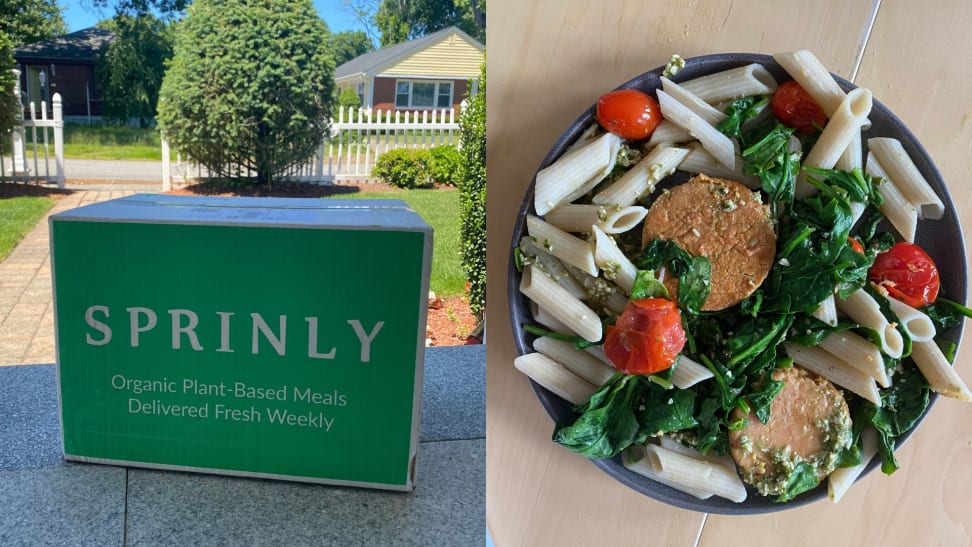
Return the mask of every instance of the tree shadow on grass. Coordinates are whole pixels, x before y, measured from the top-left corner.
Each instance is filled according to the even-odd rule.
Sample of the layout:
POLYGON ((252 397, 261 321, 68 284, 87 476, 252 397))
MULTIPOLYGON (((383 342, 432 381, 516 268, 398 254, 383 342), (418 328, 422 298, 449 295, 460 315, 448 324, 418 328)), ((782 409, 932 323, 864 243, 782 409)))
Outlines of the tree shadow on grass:
POLYGON ((394 192, 399 190, 388 185, 376 183, 356 183, 350 182, 338 184, 321 184, 301 182, 276 182, 271 185, 247 183, 237 179, 204 179, 197 182, 170 192, 174 194, 191 195, 220 196, 273 197, 298 197, 317 198, 368 192, 383 191, 394 192))
POLYGON ((7 199, 19 197, 45 197, 60 198, 74 193, 74 191, 65 189, 60 189, 55 186, 48 186, 43 184, 14 182, 0 182, 0 199, 7 199))

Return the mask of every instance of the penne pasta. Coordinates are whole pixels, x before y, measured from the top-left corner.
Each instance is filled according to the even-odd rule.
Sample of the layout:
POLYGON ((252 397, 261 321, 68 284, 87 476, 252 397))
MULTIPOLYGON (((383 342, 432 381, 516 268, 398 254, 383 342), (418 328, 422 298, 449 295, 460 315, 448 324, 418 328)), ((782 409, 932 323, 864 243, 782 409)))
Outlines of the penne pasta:
POLYGON ((599 229, 608 234, 622 233, 632 229, 643 220, 647 213, 647 209, 639 206, 625 206, 590 204, 565 204, 549 212, 543 219, 567 232, 589 232, 592 225, 596 225, 599 229))
POLYGON ((833 332, 817 346, 844 362, 849 366, 858 370, 874 379, 881 387, 890 387, 890 380, 880 350, 869 340, 849 331, 833 332))
POLYGON ((536 322, 549 329, 558 333, 576 336, 577 334, 574 332, 561 321, 548 312, 545 308, 539 306, 536 302, 530 301, 532 316, 536 322))
POLYGON ((880 179, 877 186, 878 192, 882 195, 883 201, 879 209, 898 232, 904 240, 910 243, 914 242, 917 227, 918 215, 917 209, 901 192, 890 179, 872 152, 867 154, 866 173, 876 179, 880 179))
POLYGON ((614 283, 602 278, 593 276, 571 266, 567 270, 579 282, 586 292, 588 301, 599 306, 609 315, 620 315, 627 303, 628 299, 625 293, 618 288, 614 283))
POLYGON ((731 169, 736 169, 736 151, 732 140, 671 96, 658 89, 657 94, 658 100, 663 116, 684 129, 697 138, 704 148, 719 162, 731 169))
POLYGON ((715 104, 748 96, 757 95, 770 95, 777 89, 777 82, 766 68, 757 63, 747 65, 681 82, 681 86, 708 103, 715 104))
POLYGON ((846 171, 852 171, 856 168, 863 168, 862 136, 860 132, 854 132, 850 142, 839 157, 835 165, 835 168, 846 171))
POLYGON ((598 133, 600 126, 598 123, 594 122, 585 129, 575 142, 570 145, 567 149, 567 153, 583 147, 587 145, 599 136, 598 133))
POLYGON ((619 248, 613 238, 606 234, 596 226, 591 226, 594 248, 594 260, 606 279, 613 281, 627 294, 631 293, 637 271, 637 269, 619 248))
POLYGON ((538 337, 532 345, 535 350, 551 359, 594 386, 599 387, 606 383, 617 372, 614 368, 605 364, 593 356, 583 351, 576 349, 573 344, 547 337, 538 337))
POLYGON ((537 215, 542 216, 563 203, 572 202, 589 191, 613 169, 622 140, 612 133, 606 133, 584 146, 567 153, 551 165, 537 173, 535 188, 534 204, 537 215))
POLYGON ((713 177, 726 178, 738 181, 752 189, 758 189, 761 183, 758 177, 741 173, 741 169, 744 163, 740 155, 736 157, 736 169, 731 169, 716 161, 699 143, 689 147, 689 151, 677 168, 682 171, 695 174, 705 174, 713 177))
POLYGON ((878 448, 876 430, 872 427, 866 427, 861 433, 862 452, 861 457, 861 462, 857 465, 850 467, 836 469, 829 475, 828 482, 828 493, 829 497, 834 503, 838 502, 867 466, 870 461, 877 453, 878 448))
POLYGON ((704 380, 714 377, 714 375, 707 367, 692 360, 684 355, 680 355, 674 367, 671 378, 671 382, 677 387, 681 389, 686 389, 704 380))
POLYGON ((591 200, 596 204, 612 204, 619 207, 625 207, 634 204, 639 198, 654 191, 655 185, 674 171, 688 153, 686 149, 662 145, 653 149, 639 162, 618 179, 596 194, 591 200))
POLYGON ((530 237, 534 240, 538 246, 551 255, 591 275, 596 275, 598 271, 590 244, 586 241, 570 234, 533 215, 527 215, 527 230, 530 237))
MULTIPOLYGON (((863 88, 857 88, 848 93, 829 121, 815 144, 803 160, 803 168, 814 167, 828 169, 833 168, 841 154, 848 146, 853 138, 855 133, 859 134, 872 108, 873 100, 870 90, 863 88)), ((798 198, 806 197, 815 193, 815 188, 806 182, 806 172, 802 170, 797 180, 795 193, 798 198)))
POLYGON ((825 112, 828 118, 831 118, 846 95, 823 64, 816 57, 812 52, 805 50, 775 54, 773 57, 796 82, 800 84, 825 112))
POLYGON ((793 359, 794 363, 829 380, 834 383, 872 402, 877 406, 881 406, 881 398, 873 378, 855 368, 848 366, 846 362, 818 347, 805 347, 794 343, 784 342, 784 348, 787 354, 793 359))
POLYGON ((734 467, 715 463, 654 445, 644 445, 645 455, 643 459, 658 476, 696 491, 709 491, 716 495, 738 503, 744 501, 747 496, 746 489, 734 467))
POLYGON ((904 346, 903 338, 894 325, 890 324, 881 312, 878 304, 873 297, 862 289, 859 289, 843 300, 837 299, 837 306, 840 311, 862 326, 872 329, 879 335, 881 342, 881 350, 890 357, 895 358, 901 357, 904 346))
POLYGON ((686 493, 700 499, 707 499, 712 497, 713 493, 709 490, 690 487, 673 480, 656 472, 650 462, 645 459, 645 451, 643 445, 634 445, 625 450, 622 454, 622 462, 624 467, 635 473, 675 489, 686 493))
POLYGON ((912 348, 912 357, 922 374, 928 382, 932 390, 944 396, 964 401, 972 401, 972 393, 945 357, 938 345, 933 340, 923 342, 914 342, 912 348))
POLYGON ((933 340, 936 334, 936 329, 934 324, 930 318, 924 313, 888 295, 888 300, 891 310, 898 318, 899 323, 914 342, 924 342, 933 340))
POLYGON ((650 137, 645 146, 650 149, 662 144, 677 144, 695 140, 688 131, 667 120, 662 120, 650 137))
POLYGON ((522 237, 520 243, 520 249, 526 255, 532 257, 536 264, 548 275, 576 298, 582 299, 586 297, 587 293, 583 287, 571 275, 566 266, 558 259, 535 244, 533 240, 529 237, 522 237))
POLYGON ((599 316, 580 300, 570 294, 549 277, 540 271, 533 265, 529 265, 524 269, 521 279, 519 290, 528 298, 546 310, 573 331, 583 338, 593 342, 599 341, 602 336, 602 325, 599 316))
POLYGON ((895 185, 916 209, 920 219, 929 219, 938 220, 944 216, 944 204, 918 169, 899 141, 891 138, 872 138, 867 141, 869 149, 874 155, 895 185))
POLYGON ((662 89, 673 98, 685 106, 709 124, 714 126, 728 118, 726 114, 712 106, 685 88, 675 83, 663 76, 660 79, 662 83, 662 89))
POLYGON ((595 357, 599 360, 608 365, 613 367, 613 365, 606 355, 601 345, 588 346, 588 347, 584 349, 585 352, 595 357))
POLYGON ((811 315, 821 321, 831 326, 836 326, 838 322, 837 309, 834 295, 832 295, 821 302, 817 309, 813 311, 811 315))
POLYGON ((596 391, 595 387, 574 374, 558 363, 539 353, 532 353, 517 357, 514 361, 514 366, 531 379, 563 399, 575 405, 580 405, 586 403, 596 391))

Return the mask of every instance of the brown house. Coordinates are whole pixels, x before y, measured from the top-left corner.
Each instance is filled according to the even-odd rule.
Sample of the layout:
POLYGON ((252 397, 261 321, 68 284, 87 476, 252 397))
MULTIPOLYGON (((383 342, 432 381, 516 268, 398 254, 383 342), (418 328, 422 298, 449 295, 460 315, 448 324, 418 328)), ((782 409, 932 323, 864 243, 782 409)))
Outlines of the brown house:
POLYGON ((383 111, 418 111, 456 108, 456 112, 467 94, 468 82, 478 77, 483 59, 484 46, 456 27, 449 27, 418 39, 394 45, 362 55, 336 68, 335 79, 339 91, 348 88, 356 89, 363 107, 383 111))
POLYGON ((99 54, 115 36, 112 32, 96 27, 91 27, 72 33, 15 48, 14 57, 21 74, 22 99, 26 110, 33 101, 39 111, 42 100, 50 107, 50 100, 54 93, 61 93, 65 120, 89 121, 102 115, 103 94, 95 79, 95 68, 99 54))

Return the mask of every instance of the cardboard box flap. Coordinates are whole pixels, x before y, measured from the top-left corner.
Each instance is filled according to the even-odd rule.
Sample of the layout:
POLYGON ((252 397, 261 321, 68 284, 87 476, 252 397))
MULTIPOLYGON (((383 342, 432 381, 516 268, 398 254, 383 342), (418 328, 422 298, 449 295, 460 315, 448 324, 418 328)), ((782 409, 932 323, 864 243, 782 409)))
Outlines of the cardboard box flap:
POLYGON ((379 227, 410 231, 431 231, 430 227, 404 201, 389 199, 370 200, 338 199, 283 198, 225 197, 137 194, 110 201, 91 204, 53 215, 50 220, 133 222, 265 226, 287 226, 321 228, 371 229, 379 227))

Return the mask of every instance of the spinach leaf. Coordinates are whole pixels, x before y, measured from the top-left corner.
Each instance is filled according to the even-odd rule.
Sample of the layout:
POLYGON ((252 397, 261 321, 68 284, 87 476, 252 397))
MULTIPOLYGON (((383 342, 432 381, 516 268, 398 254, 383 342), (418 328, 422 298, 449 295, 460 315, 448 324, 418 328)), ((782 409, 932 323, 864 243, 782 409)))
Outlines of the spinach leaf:
POLYGON ((655 277, 655 272, 651 270, 637 270, 630 296, 631 299, 642 299, 652 297, 657 297, 668 298, 669 294, 663 283, 655 277))
POLYGON ((743 139, 745 147, 741 153, 745 161, 743 168, 743 173, 759 176, 762 190, 767 193, 774 218, 780 218, 788 210, 794 199, 796 177, 799 171, 800 153, 789 151, 789 140, 795 130, 777 122, 765 135, 749 145, 748 139, 743 139))
POLYGON ((521 325, 525 332, 539 336, 545 336, 557 340, 572 343, 576 349, 581 350, 591 346, 597 345, 597 343, 589 341, 579 336, 569 335, 552 331, 536 325, 525 323, 521 325))
POLYGON ((730 367, 746 364, 768 349, 775 349, 781 342, 793 320, 793 316, 777 314, 773 315, 765 314, 754 318, 748 318, 738 325, 734 335, 727 340, 727 346, 731 356, 726 363, 730 367))
POLYGON ((757 418, 764 424, 770 419, 771 415, 770 411, 772 402, 786 384, 782 381, 772 380, 768 374, 763 379, 759 388, 747 395, 751 407, 757 418))
POLYGON ((705 398, 700 404, 697 414, 699 418, 699 425, 697 429, 697 438, 696 449, 704 455, 711 451, 719 455, 727 454, 729 450, 728 435, 726 428, 726 418, 724 413, 720 411, 721 403, 718 397, 705 398))
POLYGON ((851 329, 858 326, 855 323, 844 320, 839 321, 836 326, 832 326, 809 314, 802 313, 795 315, 787 340, 808 347, 817 346, 832 333, 851 329))
POLYGON ((659 433, 679 431, 695 427, 698 423, 694 416, 696 394, 693 390, 681 389, 664 390, 653 383, 646 391, 642 404, 643 409, 638 413, 638 419, 640 426, 640 432, 635 442, 642 443, 650 436, 655 436, 659 433))
POLYGON ((768 105, 769 97, 750 96, 735 100, 724 111, 729 117, 716 125, 717 129, 731 138, 742 138, 742 124, 746 121, 756 116, 768 105))
POLYGON ((553 440, 571 450, 592 459, 597 459, 613 457, 634 442, 639 432, 639 426, 632 404, 637 400, 641 385, 639 376, 616 374, 581 408, 581 414, 572 425, 559 427, 554 431, 553 440))
POLYGON ((878 448, 882 458, 882 471, 889 475, 899 468, 894 454, 895 440, 904 433, 912 428, 926 410, 930 400, 930 391, 924 378, 914 365, 909 362, 902 365, 901 371, 896 374, 892 386, 881 390, 882 407, 878 407, 867 401, 862 401, 860 409, 854 420, 862 420, 873 425, 878 433, 878 448))
POLYGON ((636 264, 639 269, 650 270, 656 270, 665 264, 678 279, 678 306, 689 313, 698 314, 709 295, 711 282, 711 263, 708 258, 702 256, 694 257, 673 241, 669 240, 656 239, 649 242, 643 249, 642 259, 636 264))
POLYGON ((950 300, 943 298, 938 298, 934 303, 921 309, 932 320, 939 331, 943 331, 949 328, 957 326, 962 323, 962 317, 972 318, 972 309, 950 300))
POLYGON ((812 465, 807 462, 799 462, 788 477, 783 493, 774 499, 775 502, 785 502, 790 500, 800 494, 813 489, 819 484, 819 480, 816 471, 812 465))

